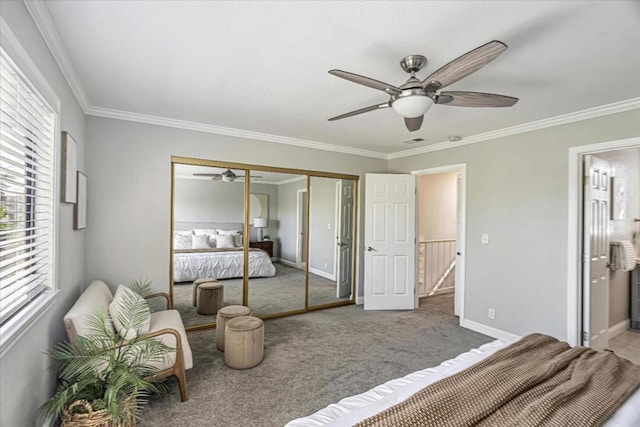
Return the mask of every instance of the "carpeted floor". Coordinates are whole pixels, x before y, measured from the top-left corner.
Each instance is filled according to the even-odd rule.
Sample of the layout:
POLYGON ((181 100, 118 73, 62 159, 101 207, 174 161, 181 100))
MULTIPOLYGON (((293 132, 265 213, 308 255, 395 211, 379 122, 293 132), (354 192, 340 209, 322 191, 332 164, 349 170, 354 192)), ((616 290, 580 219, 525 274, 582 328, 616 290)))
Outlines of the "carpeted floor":
POLYGON ((175 427, 261 427, 282 426, 292 419, 308 415, 344 397, 364 392, 379 384, 415 371, 436 365, 463 352, 493 340, 487 336, 459 327, 457 318, 453 314, 453 294, 447 294, 422 300, 419 309, 414 311, 365 311, 359 306, 348 306, 265 321, 265 358, 259 366, 246 370, 233 370, 224 365, 224 355, 215 348, 215 329, 188 334, 194 354, 194 368, 188 371, 189 401, 181 403, 176 379, 169 379, 170 393, 153 397, 143 413, 139 426, 175 427))
MULTIPOLYGON (((304 271, 280 263, 275 261, 276 273, 275 277, 253 278, 249 279, 249 305, 254 315, 259 316, 304 308, 304 271)), ((199 315, 192 303, 192 281, 174 284, 174 306, 181 314, 185 326, 190 326, 214 322, 217 315, 199 315)), ((310 305, 318 305, 343 300, 348 300, 349 297, 336 299, 336 282, 314 274, 309 273, 309 299, 310 305)), ((243 283, 242 279, 226 279, 218 282, 224 285, 224 305, 242 304, 242 293, 243 283)))

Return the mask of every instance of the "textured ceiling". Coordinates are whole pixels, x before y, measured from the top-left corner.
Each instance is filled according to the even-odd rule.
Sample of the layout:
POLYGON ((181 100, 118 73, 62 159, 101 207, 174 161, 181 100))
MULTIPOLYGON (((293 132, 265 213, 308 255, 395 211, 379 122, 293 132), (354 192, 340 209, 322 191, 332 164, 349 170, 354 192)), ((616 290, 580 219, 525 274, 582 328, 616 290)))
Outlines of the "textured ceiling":
POLYGON ((208 124, 387 153, 444 141, 451 135, 469 136, 626 100, 640 96, 640 1, 538 1, 316 2, 93 1, 53 1, 45 2, 91 106, 208 124), (405 129, 402 118, 389 108, 330 123, 328 117, 387 100, 384 93, 328 75, 327 70, 338 68, 399 85, 408 77, 399 66, 400 59, 409 54, 424 54, 430 63, 417 75, 422 78, 456 57, 495 38, 506 43, 510 48, 486 67, 446 89, 499 93, 521 98, 513 109, 475 109, 437 105, 427 112, 421 131, 410 133, 405 129), (416 136, 427 141, 409 146, 399 142, 416 136))

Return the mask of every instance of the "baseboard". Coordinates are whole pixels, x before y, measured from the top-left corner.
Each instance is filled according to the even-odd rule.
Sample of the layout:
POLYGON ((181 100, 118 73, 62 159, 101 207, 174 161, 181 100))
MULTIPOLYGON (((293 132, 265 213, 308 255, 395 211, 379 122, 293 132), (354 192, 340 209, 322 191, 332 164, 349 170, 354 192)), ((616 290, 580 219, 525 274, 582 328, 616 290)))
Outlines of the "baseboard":
POLYGON ((630 328, 630 321, 631 320, 627 319, 613 326, 608 328, 608 339, 612 339, 617 336, 621 334, 630 328))
POLYGON ((308 271, 316 275, 320 276, 329 280, 334 281, 336 280, 334 275, 331 274, 315 268, 309 267, 308 271))
POLYGON ((356 305, 362 305, 364 302, 364 296, 356 296, 356 305))
POLYGON ((514 341, 522 337, 493 327, 492 327, 476 322, 466 319, 461 319, 460 326, 489 336, 494 338, 503 340, 508 341, 514 341))
POLYGON ((279 261, 281 263, 294 268, 299 268, 296 262, 291 261, 286 259, 280 258, 279 261))

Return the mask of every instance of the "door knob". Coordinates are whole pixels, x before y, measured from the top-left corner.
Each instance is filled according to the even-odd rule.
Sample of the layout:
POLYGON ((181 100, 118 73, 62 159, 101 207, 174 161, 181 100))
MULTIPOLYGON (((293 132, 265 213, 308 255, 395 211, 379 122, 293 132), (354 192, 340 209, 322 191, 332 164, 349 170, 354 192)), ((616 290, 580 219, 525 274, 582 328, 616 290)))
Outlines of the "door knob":
POLYGON ((370 246, 368 246, 367 249, 367 251, 378 251, 370 246))
POLYGON ((455 253, 459 256, 461 256, 461 252, 459 252, 455 253))
POLYGON ((345 243, 340 242, 336 244, 341 247, 343 246, 346 246, 346 243, 345 243))

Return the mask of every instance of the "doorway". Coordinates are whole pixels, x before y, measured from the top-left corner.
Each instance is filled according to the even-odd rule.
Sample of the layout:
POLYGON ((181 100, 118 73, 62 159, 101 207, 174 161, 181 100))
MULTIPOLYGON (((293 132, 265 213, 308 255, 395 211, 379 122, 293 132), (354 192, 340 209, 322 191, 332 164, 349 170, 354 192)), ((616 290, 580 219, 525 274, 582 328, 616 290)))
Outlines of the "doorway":
POLYGON ((411 172, 417 176, 417 253, 416 270, 417 286, 416 293, 418 298, 424 298, 446 293, 454 293, 454 313, 462 319, 464 294, 465 227, 466 173, 466 165, 461 164, 422 170, 411 172))
POLYGON ((629 335, 631 295, 633 287, 631 276, 635 265, 630 265, 626 268, 614 267, 611 262, 612 248, 625 242, 635 256, 640 245, 640 137, 623 140, 570 148, 569 153, 569 223, 568 342, 573 345, 584 345, 599 349, 610 349, 617 353, 631 345, 624 340, 628 337, 640 341, 640 331, 629 335))

